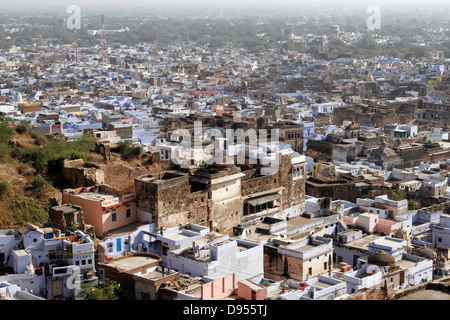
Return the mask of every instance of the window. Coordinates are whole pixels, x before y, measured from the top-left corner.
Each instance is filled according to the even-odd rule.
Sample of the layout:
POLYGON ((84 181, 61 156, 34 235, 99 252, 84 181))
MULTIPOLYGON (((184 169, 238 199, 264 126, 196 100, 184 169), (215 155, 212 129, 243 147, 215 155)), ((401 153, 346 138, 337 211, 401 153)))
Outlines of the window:
POLYGON ((145 292, 141 292, 141 300, 150 300, 150 294, 145 292))
POLYGON ((327 262, 324 262, 324 270, 327 270, 327 262))
POLYGON ((81 261, 82 265, 86 265, 86 260, 82 259, 84 260, 81 261))
POLYGON ((112 221, 115 222, 116 220, 116 213, 114 213, 116 212, 112 213, 112 221))
POLYGON ((92 264, 92 259, 88 259, 88 264, 92 264))
POLYGON ((126 216, 128 219, 131 215, 131 209, 126 209, 126 216))

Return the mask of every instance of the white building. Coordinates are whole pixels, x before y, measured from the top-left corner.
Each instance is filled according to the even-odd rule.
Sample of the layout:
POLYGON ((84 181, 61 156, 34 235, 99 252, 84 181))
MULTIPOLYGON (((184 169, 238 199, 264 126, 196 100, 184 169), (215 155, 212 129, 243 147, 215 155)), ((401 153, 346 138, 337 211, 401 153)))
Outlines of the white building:
POLYGON ((216 279, 232 273, 236 275, 236 282, 245 279, 262 278, 264 274, 264 258, 263 245, 248 241, 232 238, 225 236, 211 243, 199 241, 194 241, 191 248, 180 249, 168 252, 167 261, 167 268, 176 270, 181 273, 187 273, 194 277, 201 277, 205 276, 216 279))
POLYGON ((21 288, 41 297, 60 297, 69 298, 74 297, 81 288, 81 282, 95 281, 95 256, 94 243, 89 236, 80 231, 69 234, 61 234, 58 229, 46 228, 40 228, 28 223, 12 233, 11 230, 4 230, 0 234, 0 240, 4 244, 0 257, 4 260, 2 268, 8 268, 13 272, 0 277, 0 282, 6 281, 21 288))

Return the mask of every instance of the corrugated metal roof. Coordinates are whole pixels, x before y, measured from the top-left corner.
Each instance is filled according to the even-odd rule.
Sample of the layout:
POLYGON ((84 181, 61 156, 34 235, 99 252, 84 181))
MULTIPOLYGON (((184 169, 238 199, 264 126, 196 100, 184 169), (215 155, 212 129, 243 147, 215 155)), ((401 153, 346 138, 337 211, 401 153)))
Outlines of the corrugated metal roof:
POLYGON ((270 194, 263 196, 255 198, 252 198, 246 201, 250 204, 253 206, 261 205, 262 204, 272 201, 282 198, 282 195, 281 195, 277 193, 272 193, 274 194, 270 194))

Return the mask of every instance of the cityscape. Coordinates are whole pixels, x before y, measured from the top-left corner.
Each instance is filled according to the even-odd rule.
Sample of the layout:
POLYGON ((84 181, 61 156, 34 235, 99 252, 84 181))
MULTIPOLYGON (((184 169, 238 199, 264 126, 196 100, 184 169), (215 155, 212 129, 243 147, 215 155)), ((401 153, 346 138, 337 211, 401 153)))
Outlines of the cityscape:
POLYGON ((38 3, 26 0, 1 8, 0 39, 0 300, 126 300, 189 301, 179 315, 257 315, 263 317, 274 313, 268 300, 450 300, 450 9, 450 4, 442 1, 300 1, 148 1, 46 1, 38 3), (228 307, 205 307, 200 302, 222 300, 228 307))

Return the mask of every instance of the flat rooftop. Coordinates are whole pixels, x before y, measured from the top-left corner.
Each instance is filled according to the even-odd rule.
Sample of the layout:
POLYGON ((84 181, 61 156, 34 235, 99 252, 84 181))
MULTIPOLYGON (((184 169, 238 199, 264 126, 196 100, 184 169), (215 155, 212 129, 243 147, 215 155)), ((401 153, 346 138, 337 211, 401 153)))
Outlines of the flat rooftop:
POLYGON ((383 238, 381 239, 376 241, 376 244, 384 246, 394 246, 399 244, 401 242, 391 240, 389 239, 383 238))
POLYGON ((159 260, 151 257, 145 256, 131 256, 118 260, 113 260, 107 263, 108 266, 116 268, 121 269, 121 271, 125 271, 132 270, 137 268, 144 267, 147 265, 154 264, 158 262, 159 260))
POLYGON ((165 232, 163 233, 163 237, 168 239, 171 240, 175 241, 187 239, 194 237, 191 235, 187 235, 182 233, 182 230, 184 229, 182 229, 176 232, 171 233, 165 232))
POLYGON ((319 280, 319 281, 313 284, 315 286, 317 286, 323 288, 327 288, 335 285, 336 284, 332 284, 325 282, 319 280))
POLYGON ((294 250, 295 251, 304 253, 309 251, 315 248, 317 246, 309 245, 305 245, 303 246, 292 250, 294 250))
POLYGON ((369 244, 369 243, 381 238, 382 238, 382 236, 374 235, 367 235, 352 241, 344 245, 346 246, 364 250, 368 250, 369 244))
POLYGON ((152 280, 157 280, 162 279, 169 274, 172 275, 177 273, 171 269, 169 273, 169 269, 165 268, 164 271, 164 275, 161 268, 160 267, 156 267, 154 270, 141 274, 137 275, 140 276, 140 277, 152 280))
POLYGON ((398 261, 397 260, 396 265, 404 269, 408 269, 414 267, 416 263, 415 261, 408 260, 402 259, 398 261))

